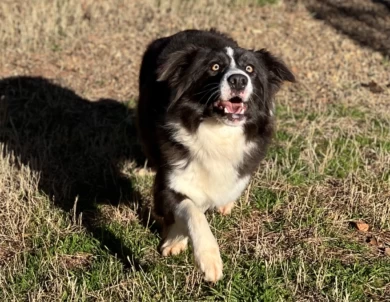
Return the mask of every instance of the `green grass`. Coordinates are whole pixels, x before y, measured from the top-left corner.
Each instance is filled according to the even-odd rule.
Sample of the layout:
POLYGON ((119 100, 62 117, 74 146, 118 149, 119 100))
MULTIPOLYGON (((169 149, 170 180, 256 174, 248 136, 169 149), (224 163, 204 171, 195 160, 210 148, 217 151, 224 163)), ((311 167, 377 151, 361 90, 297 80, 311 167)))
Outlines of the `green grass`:
POLYGON ((253 189, 252 194, 253 206, 259 209, 259 210, 263 210, 268 212, 272 212, 272 209, 277 206, 281 204, 282 204, 284 200, 285 202, 286 192, 276 192, 270 189, 258 187, 258 188, 253 189))
POLYGON ((223 1, 156 1, 154 9, 141 1, 113 2, 107 1, 90 5, 88 1, 34 1, 27 5, 17 0, 18 5, 0 3, 0 12, 3 31, 0 37, 6 56, 0 70, 3 75, 42 74, 68 86, 71 93, 43 84, 40 90, 36 86, 14 87, 15 97, 6 109, 0 107, 0 115, 10 117, 0 130, 1 149, 0 166, 0 301, 316 301, 390 301, 390 257, 385 255, 383 247, 367 243, 369 238, 376 238, 386 247, 390 247, 390 118, 386 106, 389 59, 360 48, 336 33, 327 31, 324 24, 312 20, 300 7, 286 8, 287 1, 263 0, 223 1), (224 265, 224 278, 216 284, 205 283, 193 263, 192 247, 178 256, 163 258, 157 250, 161 237, 158 223, 149 214, 152 192, 153 176, 135 172, 132 160, 134 141, 134 108, 136 104, 138 70, 143 48, 153 39, 184 27, 219 27, 250 48, 266 47, 284 57, 297 72, 298 83, 287 87, 278 96, 277 131, 266 157, 230 215, 225 217, 212 210, 205 214, 219 244, 224 265), (368 81, 366 77, 371 77, 386 90, 381 94, 373 94, 359 84, 368 81), (356 219, 369 223, 370 230, 364 234, 351 227, 356 219), (123 102, 89 102, 71 94, 73 90, 87 99, 112 98, 123 102), (330 43, 324 43, 311 37, 320 37, 325 32, 330 43), (4 149, 3 135, 11 139, 4 149), (261 7, 276 2, 281 3, 272 7, 261 7))
MULTIPOLYGON (((163 259, 156 250, 161 237, 135 220, 124 222, 119 219, 125 214, 107 215, 96 224, 94 233, 79 225, 75 216, 53 207, 46 196, 36 192, 30 197, 22 192, 20 198, 34 198, 38 204, 30 210, 33 214, 26 231, 33 234, 28 241, 30 246, 15 258, 13 264, 2 268, 2 285, 0 295, 2 301, 26 299, 44 293, 54 299, 91 301, 96 297, 114 300, 118 299, 163 300, 198 299, 240 301, 295 301, 299 296, 311 299, 323 299, 357 301, 368 301, 382 297, 390 281, 390 274, 386 268, 390 265, 390 259, 373 257, 372 250, 365 243, 353 238, 353 230, 345 230, 334 218, 336 213, 340 217, 361 218, 379 222, 383 214, 375 210, 382 201, 368 207, 351 205, 343 208, 344 199, 336 200, 339 189, 348 190, 344 185, 334 190, 328 180, 343 180, 355 175, 367 175, 362 150, 368 148, 374 152, 389 152, 390 148, 382 133, 377 131, 378 127, 370 128, 371 122, 363 134, 345 133, 343 129, 333 130, 334 135, 326 141, 320 134, 320 129, 313 129, 314 136, 290 132, 288 108, 280 107, 281 116, 288 122, 280 126, 266 160, 274 165, 273 173, 259 171, 252 184, 247 205, 244 196, 229 218, 213 213, 208 214, 211 226, 219 241, 224 262, 224 279, 215 285, 203 283, 200 274, 193 268, 191 249, 180 255, 163 259), (315 152, 319 163, 324 163, 322 172, 303 155, 308 150, 315 152)), ((152 177, 132 177, 135 188, 148 196, 152 181, 152 177)), ((298 123, 308 121, 312 123, 321 116, 308 113, 294 113, 294 121, 298 123)), ((376 190, 372 187, 357 189, 362 200, 371 194, 379 194, 385 183, 380 183, 376 190)), ((355 110, 341 110, 335 119, 348 113, 348 117, 359 120, 368 118, 355 110)), ((102 213, 114 210, 114 206, 98 205, 97 210, 102 213)), ((386 227, 386 223, 373 223, 379 227, 386 227)), ((150 221, 149 226, 156 222, 150 221)))

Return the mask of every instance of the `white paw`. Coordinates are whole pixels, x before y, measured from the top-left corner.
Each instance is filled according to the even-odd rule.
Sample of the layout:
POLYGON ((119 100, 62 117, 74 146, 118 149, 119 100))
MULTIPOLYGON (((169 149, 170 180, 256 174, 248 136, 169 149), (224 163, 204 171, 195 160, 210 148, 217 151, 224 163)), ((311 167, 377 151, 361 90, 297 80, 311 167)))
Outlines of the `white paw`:
POLYGON ((218 212, 222 214, 223 215, 227 215, 231 214, 232 210, 234 207, 234 202, 232 202, 225 205, 226 206, 219 207, 217 208, 218 212))
POLYGON ((215 248, 211 248, 201 251, 195 252, 195 260, 196 264, 204 274, 204 280, 211 282, 216 282, 221 279, 223 275, 222 270, 223 266, 222 261, 218 247, 213 247, 215 248))
POLYGON ((134 174, 141 177, 148 176, 153 176, 155 173, 152 169, 148 168, 137 168, 135 169, 134 170, 134 174))
POLYGON ((185 251, 188 245, 188 238, 184 238, 182 239, 166 240, 161 247, 161 252, 164 257, 172 255, 177 255, 183 251, 185 251))

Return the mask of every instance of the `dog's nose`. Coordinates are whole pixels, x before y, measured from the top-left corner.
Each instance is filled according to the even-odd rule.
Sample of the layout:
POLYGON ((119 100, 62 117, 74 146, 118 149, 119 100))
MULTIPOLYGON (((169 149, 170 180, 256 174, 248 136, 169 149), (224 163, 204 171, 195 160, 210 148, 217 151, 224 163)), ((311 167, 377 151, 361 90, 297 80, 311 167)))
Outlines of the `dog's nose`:
POLYGON ((246 86, 248 82, 248 80, 246 76, 242 74, 234 74, 230 76, 229 75, 228 80, 229 84, 231 88, 238 91, 243 90, 246 86))

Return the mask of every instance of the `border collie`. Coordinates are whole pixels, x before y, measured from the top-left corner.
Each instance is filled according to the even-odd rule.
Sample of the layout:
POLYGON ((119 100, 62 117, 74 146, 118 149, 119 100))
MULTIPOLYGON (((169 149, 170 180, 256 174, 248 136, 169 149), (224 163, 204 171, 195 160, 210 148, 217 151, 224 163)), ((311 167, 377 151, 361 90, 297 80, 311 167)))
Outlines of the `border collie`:
POLYGON ((164 225, 163 240, 161 244, 161 252, 163 256, 175 255, 186 249, 189 239, 192 244, 195 262, 204 275, 205 280, 215 282, 222 278, 222 262, 217 242, 210 229, 204 213, 207 209, 215 208, 221 213, 225 215, 230 213, 236 201, 245 189, 252 175, 265 155, 267 146, 271 139, 274 127, 274 109, 273 98, 283 81, 295 82, 294 76, 284 63, 264 49, 254 51, 241 48, 232 38, 216 31, 186 30, 171 36, 155 40, 148 47, 144 55, 140 72, 139 85, 140 92, 137 111, 139 134, 148 162, 156 171, 154 187, 154 210, 157 215, 163 217, 164 225))

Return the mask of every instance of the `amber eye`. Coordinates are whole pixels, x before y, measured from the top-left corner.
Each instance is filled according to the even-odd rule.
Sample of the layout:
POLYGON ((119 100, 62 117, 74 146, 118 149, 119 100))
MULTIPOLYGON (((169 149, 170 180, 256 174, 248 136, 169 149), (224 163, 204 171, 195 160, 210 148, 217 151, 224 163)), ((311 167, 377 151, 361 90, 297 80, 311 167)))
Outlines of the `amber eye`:
POLYGON ((249 65, 246 66, 246 70, 248 73, 252 73, 254 70, 253 66, 249 65))
POLYGON ((211 67, 212 70, 214 71, 218 71, 220 68, 219 64, 213 64, 211 67))

